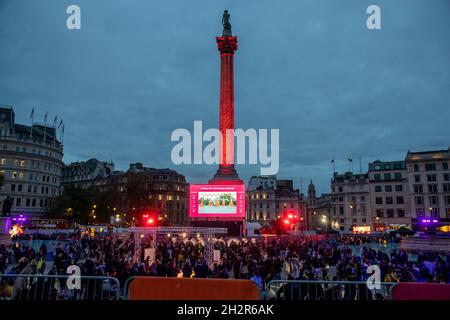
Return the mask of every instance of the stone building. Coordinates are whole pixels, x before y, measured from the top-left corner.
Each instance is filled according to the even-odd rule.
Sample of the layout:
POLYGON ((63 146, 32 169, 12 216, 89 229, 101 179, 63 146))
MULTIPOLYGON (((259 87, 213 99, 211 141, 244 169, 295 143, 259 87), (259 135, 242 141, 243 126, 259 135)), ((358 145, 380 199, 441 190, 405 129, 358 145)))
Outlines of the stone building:
POLYGON ((12 107, 0 106, 0 174, 2 178, 0 190, 0 209, 3 205, 6 198, 11 204, 11 215, 19 214, 37 216, 44 214, 54 198, 60 194, 63 163, 63 147, 57 136, 57 127, 35 123, 30 126, 15 123, 15 114, 12 107))

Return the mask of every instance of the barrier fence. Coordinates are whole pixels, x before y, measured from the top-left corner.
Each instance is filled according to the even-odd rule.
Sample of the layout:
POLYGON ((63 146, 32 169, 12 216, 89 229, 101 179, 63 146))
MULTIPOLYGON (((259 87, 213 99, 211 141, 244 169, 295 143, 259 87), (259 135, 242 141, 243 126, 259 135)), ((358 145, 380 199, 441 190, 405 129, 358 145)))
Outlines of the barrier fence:
POLYGON ((120 297, 120 287, 118 279, 111 277, 85 276, 80 277, 80 284, 79 288, 69 289, 67 282, 74 283, 69 279, 70 275, 52 275, 18 274, 0 274, 0 300, 25 300, 34 301, 57 300, 118 300, 120 297))
POLYGON ((383 300, 450 300, 450 284, 409 283, 392 283, 382 282, 378 289, 368 289, 366 281, 313 281, 291 280, 274 280, 268 283, 265 289, 260 292, 253 282, 246 280, 211 279, 164 278, 152 277, 129 277, 121 287, 118 279, 113 277, 81 276, 79 282, 79 287, 72 289, 68 288, 75 283, 69 279, 70 275, 4 274, 0 274, 0 300, 23 300, 34 301, 57 300, 105 300, 176 299, 180 297, 184 300, 219 299, 229 299, 256 300, 260 298, 264 300, 324 301, 360 301, 383 300))
POLYGON ((264 294, 265 300, 288 300, 311 301, 359 301, 382 300, 392 300, 392 290, 398 283, 381 283, 379 289, 369 289, 365 281, 319 281, 285 280, 273 280, 267 284, 264 294))

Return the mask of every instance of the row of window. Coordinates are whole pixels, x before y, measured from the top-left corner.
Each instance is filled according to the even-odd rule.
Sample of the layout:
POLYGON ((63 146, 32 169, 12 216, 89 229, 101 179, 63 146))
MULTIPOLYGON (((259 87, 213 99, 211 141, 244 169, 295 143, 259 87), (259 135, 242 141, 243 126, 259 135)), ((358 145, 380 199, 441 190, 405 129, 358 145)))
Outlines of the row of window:
MULTIPOLYGON (((391 185, 385 185, 385 189, 384 187, 385 192, 392 192, 393 190, 393 186, 391 185)), ((403 185, 395 185, 395 191, 398 192, 402 192, 403 190, 403 185)), ((380 185, 376 185, 374 189, 375 189, 375 192, 382 192, 382 186, 380 185)))
MULTIPOLYGON (((40 181, 46 183, 58 184, 59 180, 57 177, 48 175, 44 175, 33 173, 29 173, 28 180, 31 181, 40 181)), ((11 179, 16 180, 21 180, 25 179, 25 173, 22 171, 12 171, 10 177, 11 179)), ((0 175, 1 175, 5 178, 10 178, 5 174, 5 170, 0 170, 0 175)))
MULTIPOLYGON (((341 196, 341 197, 334 198, 331 200, 335 201, 336 199, 340 202, 344 202, 344 197, 341 196)), ((365 200, 365 196, 360 196, 359 199, 360 201, 364 202, 365 200)), ((352 202, 355 202, 356 201, 356 197, 354 196, 352 196, 351 199, 352 202)))
MULTIPOLYGON (((41 194, 49 194, 49 190, 54 196, 56 194, 56 190, 55 188, 51 188, 51 190, 49 187, 41 186, 40 191, 41 194)), ((22 184, 15 185, 17 184, 11 184, 11 192, 25 192, 25 187, 24 189, 22 184)), ((37 193, 38 191, 38 186, 36 185, 27 185, 27 192, 30 193, 37 193)))
POLYGON ((28 148, 24 146, 14 146, 10 146, 13 148, 11 148, 6 144, 3 145, 3 150, 7 151, 8 150, 14 150, 17 152, 30 153, 36 155, 44 155, 50 157, 52 157, 57 156, 52 152, 47 151, 43 151, 40 149, 32 148, 28 148))
MULTIPOLYGON (((438 184, 428 184, 427 187, 428 193, 438 193, 439 191, 438 184)), ((424 193, 424 189, 422 184, 416 184, 412 187, 414 188, 414 193, 424 193)), ((450 193, 450 183, 446 183, 442 184, 442 192, 445 193, 450 193)))
POLYGON ((48 199, 25 198, 24 198, 19 197, 15 198, 10 198, 12 203, 15 204, 16 207, 23 207, 21 206, 30 207, 36 207, 38 206, 42 208, 43 207, 47 207, 48 205, 48 199))
POLYGON ((395 210, 391 208, 386 209, 378 208, 380 209, 376 209, 376 217, 380 218, 384 218, 385 216, 385 210, 386 212, 386 216, 387 218, 391 218, 395 217, 395 212, 397 213, 397 217, 401 218, 405 217, 405 211, 403 208, 399 208, 395 210))
MULTIPOLYGON (((432 205, 439 205, 439 196, 432 195, 434 196, 429 196, 429 204, 432 205)), ((415 205, 418 206, 425 205, 424 198, 423 196, 415 196, 415 205)), ((450 205, 450 196, 444 196, 444 201, 445 205, 450 205)))
MULTIPOLYGON (((400 179, 402 178, 402 174, 401 172, 398 172, 394 173, 394 176, 390 173, 384 173, 383 176, 384 180, 390 180, 394 179, 392 178, 393 176, 395 180, 396 179, 400 179)), ((382 179, 382 175, 378 173, 373 175, 375 180, 380 180, 382 179)))
MULTIPOLYGON (((438 166, 437 163, 425 163, 424 169, 426 170, 424 171, 436 171, 438 170, 438 166)), ((449 168, 449 163, 447 162, 442 162, 440 166, 441 169, 444 170, 448 170, 449 168)), ((414 164, 412 167, 415 173, 420 171, 420 167, 419 164, 414 164)), ((410 167, 411 169, 411 166, 410 167)))
MULTIPOLYGON (((440 216, 440 208, 429 208, 432 210, 425 210, 425 208, 417 208, 416 211, 416 216, 419 217, 424 217, 429 216, 439 218, 440 216)), ((450 207, 445 209, 446 217, 449 218, 450 218, 450 207)))
MULTIPOLYGON (((396 199, 396 204, 404 204, 404 197, 402 196, 397 196, 396 199)), ((385 199, 385 203, 388 204, 394 204, 394 198, 392 197, 386 197, 385 199)), ((375 199, 375 203, 379 205, 382 204, 383 204, 383 197, 376 197, 375 199)))
MULTIPOLYGON (((294 209, 294 203, 290 203, 289 206, 287 203, 283 203, 283 207, 284 209, 288 208, 288 206, 292 209, 294 209)), ((277 202, 275 206, 276 206, 276 209, 279 209, 280 207, 280 203, 277 202)), ((263 206, 263 203, 259 203, 259 209, 260 207, 262 210, 263 206)), ((257 203, 254 203, 253 206, 256 209, 258 205, 257 203)), ((266 208, 268 209, 270 208, 270 204, 266 204, 266 208)))
MULTIPOLYGON (((437 180, 437 175, 435 174, 429 174, 427 175, 426 175, 428 183, 429 182, 436 182, 437 180)), ((450 174, 446 173, 445 173, 441 176, 443 177, 443 181, 450 181, 450 174)), ((420 183, 421 181, 421 175, 414 175, 414 179, 415 183, 420 183)))
POLYGON ((386 170, 399 170, 404 169, 404 163, 397 163, 391 164, 387 163, 385 164, 378 164, 374 165, 374 169, 375 171, 386 170))

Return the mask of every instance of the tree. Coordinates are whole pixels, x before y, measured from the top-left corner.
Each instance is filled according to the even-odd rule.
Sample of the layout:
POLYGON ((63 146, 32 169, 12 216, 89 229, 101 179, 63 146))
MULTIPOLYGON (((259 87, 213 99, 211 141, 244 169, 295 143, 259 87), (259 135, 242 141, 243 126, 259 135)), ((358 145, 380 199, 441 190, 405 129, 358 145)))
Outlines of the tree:
POLYGON ((89 220, 89 216, 91 212, 91 208, 93 200, 93 194, 91 191, 72 186, 64 186, 64 190, 62 194, 54 200, 54 204, 49 210, 49 216, 57 218, 64 218, 69 220, 73 220, 82 223, 87 223, 89 220))
POLYGON ((149 176, 145 173, 138 173, 134 174, 129 174, 126 185, 126 205, 130 208, 134 208, 139 212, 140 212, 148 208, 148 203, 149 185, 150 181, 149 176))

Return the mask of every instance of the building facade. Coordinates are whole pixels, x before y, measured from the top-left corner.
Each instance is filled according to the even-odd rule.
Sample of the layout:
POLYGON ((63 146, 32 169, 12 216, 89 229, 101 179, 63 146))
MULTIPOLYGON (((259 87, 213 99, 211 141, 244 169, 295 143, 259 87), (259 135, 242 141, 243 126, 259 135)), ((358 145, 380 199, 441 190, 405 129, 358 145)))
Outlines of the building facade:
POLYGON ((375 231, 395 230, 401 227, 411 228, 411 214, 409 197, 408 174, 405 161, 389 161, 383 162, 378 160, 369 164, 369 169, 368 173, 369 177, 370 199, 372 214, 372 221, 375 231))
POLYGON ((57 138, 57 128, 40 124, 34 124, 30 126, 15 123, 15 113, 11 107, 4 106, 0 108, 0 174, 2 178, 2 185, 0 189, 0 206, 3 206, 5 199, 11 203, 11 214, 38 215, 44 214, 54 198, 60 194, 60 190, 63 166, 63 146, 57 138))
POLYGON ((249 179, 246 195, 247 216, 247 220, 253 222, 258 222, 262 225, 269 225, 271 221, 279 219, 288 212, 296 213, 302 218, 302 222, 296 227, 306 229, 306 210, 307 206, 306 199, 298 190, 293 188, 293 180, 277 180, 275 176, 254 176, 249 179))
MULTIPOLYGON (((190 221, 187 214, 188 208, 188 191, 189 187, 184 176, 171 169, 160 169, 144 167, 142 163, 132 163, 126 172, 115 171, 104 177, 96 177, 92 183, 93 190, 100 192, 113 188, 121 193, 125 194, 129 185, 129 181, 138 175, 145 177, 146 184, 145 208, 149 210, 157 212, 159 218, 171 225, 189 225, 190 221)), ((122 206, 116 210, 119 212, 127 212, 133 214, 132 210, 125 201, 122 206)))
POLYGON ((94 182, 98 179, 105 178, 111 175, 114 171, 114 164, 111 162, 100 161, 94 158, 83 162, 75 162, 68 165, 64 166, 62 181, 62 185, 70 185, 84 189, 87 189, 94 186, 94 182))
POLYGON ((343 232, 351 232, 356 231, 360 233, 373 231, 373 227, 371 219, 370 194, 369 179, 368 173, 356 174, 347 171, 344 175, 335 173, 331 182, 332 208, 330 223, 331 226, 343 232))
POLYGON ((408 184, 410 192, 410 203, 413 226, 417 227, 419 219, 425 217, 431 217, 438 220, 438 226, 450 225, 450 148, 446 150, 442 150, 418 152, 408 152, 406 156, 406 162, 408 178, 408 184))

